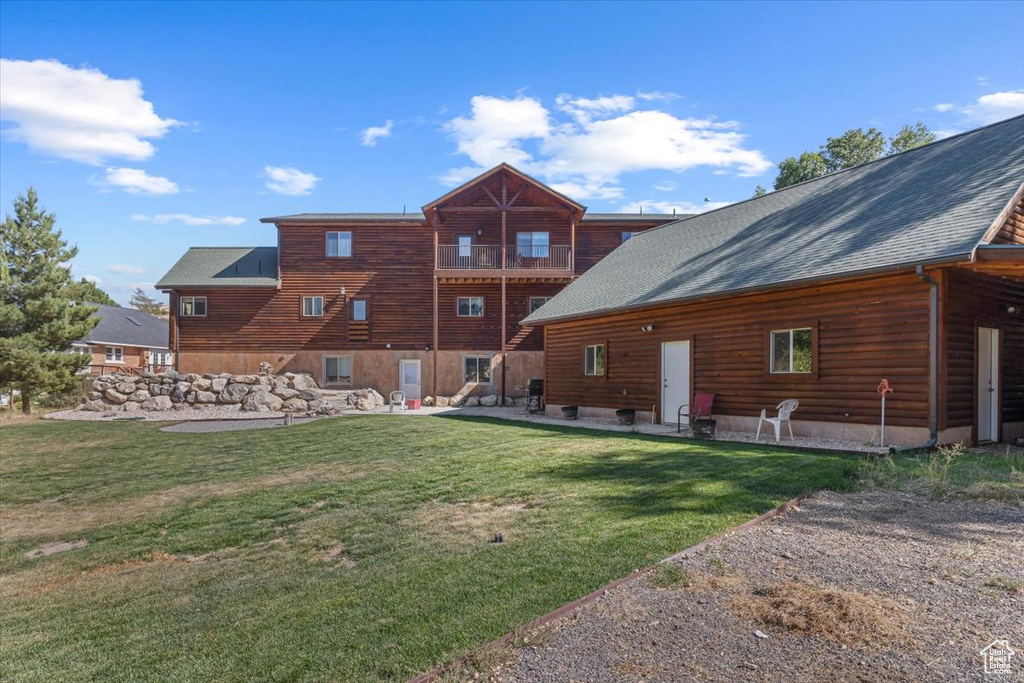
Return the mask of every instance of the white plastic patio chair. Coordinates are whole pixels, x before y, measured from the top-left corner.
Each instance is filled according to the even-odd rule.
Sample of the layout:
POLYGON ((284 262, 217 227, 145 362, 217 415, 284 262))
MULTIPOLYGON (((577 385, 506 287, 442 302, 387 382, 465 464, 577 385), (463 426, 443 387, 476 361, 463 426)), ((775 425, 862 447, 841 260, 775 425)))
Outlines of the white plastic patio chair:
POLYGON ((757 434, 754 440, 759 440, 762 424, 766 422, 770 423, 774 428, 777 443, 781 441, 781 426, 784 421, 788 428, 791 440, 793 438, 793 434, 790 417, 799 405, 799 401, 795 399, 787 399, 780 403, 776 408, 778 412, 777 417, 767 417, 767 409, 762 409, 757 429, 757 434))
POLYGON ((404 392, 400 391, 392 391, 389 396, 390 412, 393 413, 396 406, 400 407, 401 411, 405 413, 406 407, 406 396, 404 392))

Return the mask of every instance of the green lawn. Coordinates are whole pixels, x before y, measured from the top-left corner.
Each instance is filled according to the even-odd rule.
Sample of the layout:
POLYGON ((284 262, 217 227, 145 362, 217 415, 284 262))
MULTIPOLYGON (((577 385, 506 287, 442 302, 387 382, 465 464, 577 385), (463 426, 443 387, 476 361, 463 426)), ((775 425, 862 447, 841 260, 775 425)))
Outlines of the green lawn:
POLYGON ((741 444, 697 444, 635 435, 524 425, 478 419, 347 417, 281 429, 215 434, 167 434, 153 424, 28 422, 3 425, 0 476, 0 679, 7 681, 400 680, 428 669, 632 571, 749 519, 798 494, 820 488, 848 489, 857 469, 857 459, 741 444), (35 559, 25 554, 47 542, 84 540, 88 546, 35 559), (497 531, 505 535, 503 545, 487 542, 497 531))

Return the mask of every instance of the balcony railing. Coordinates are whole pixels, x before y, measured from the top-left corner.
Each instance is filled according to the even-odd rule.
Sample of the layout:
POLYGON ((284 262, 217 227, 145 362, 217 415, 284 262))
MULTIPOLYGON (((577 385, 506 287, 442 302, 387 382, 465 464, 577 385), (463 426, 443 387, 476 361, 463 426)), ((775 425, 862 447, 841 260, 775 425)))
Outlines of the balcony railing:
MULTIPOLYGON (((484 270, 501 269, 501 245, 438 245, 436 265, 438 270, 484 270)), ((511 245, 506 248, 506 269, 521 270, 569 270, 571 265, 571 248, 567 246, 517 246, 511 245)))

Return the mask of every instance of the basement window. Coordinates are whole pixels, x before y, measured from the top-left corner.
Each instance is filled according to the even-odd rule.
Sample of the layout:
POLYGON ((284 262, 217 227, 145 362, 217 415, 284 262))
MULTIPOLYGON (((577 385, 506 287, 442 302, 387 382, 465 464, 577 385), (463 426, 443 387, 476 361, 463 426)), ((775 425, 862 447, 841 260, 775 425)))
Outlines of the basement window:
POLYGON ((352 384, 352 356, 347 355, 343 356, 324 356, 324 372, 325 384, 352 384))
POLYGON ((491 359, 488 355, 478 357, 464 357, 464 383, 491 384, 491 359))
POLYGON ((207 297, 181 297, 179 309, 180 316, 185 317, 201 317, 207 315, 207 297))
POLYGON ((302 297, 302 315, 305 317, 323 317, 323 297, 319 296, 302 297))
POLYGON ((771 330, 770 347, 771 372, 775 374, 809 374, 813 372, 813 341, 812 328, 796 328, 785 330, 771 330))
POLYGON ((603 376, 605 373, 605 346, 602 344, 585 346, 584 353, 584 375, 589 376, 603 376))

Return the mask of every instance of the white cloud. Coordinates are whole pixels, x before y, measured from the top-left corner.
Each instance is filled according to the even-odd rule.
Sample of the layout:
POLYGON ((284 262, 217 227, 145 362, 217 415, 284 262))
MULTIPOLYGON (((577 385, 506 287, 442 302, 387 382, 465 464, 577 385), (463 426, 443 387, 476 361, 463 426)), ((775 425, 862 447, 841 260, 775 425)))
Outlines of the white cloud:
POLYGON ((293 196, 300 196, 309 195, 320 179, 312 173, 303 172, 295 168, 266 166, 264 172, 267 178, 266 187, 272 191, 281 194, 293 196))
POLYGON ((648 200, 623 204, 619 210, 625 213, 641 213, 662 214, 690 214, 701 213, 727 206, 734 202, 707 202, 700 204, 684 201, 676 202, 648 200))
POLYGON ((637 93, 638 98, 645 101, 656 101, 658 100, 669 101, 682 98, 683 96, 672 92, 654 91, 647 91, 647 92, 638 90, 637 93))
POLYGON ((664 181, 654 186, 654 189, 658 191, 674 191, 678 185, 673 181, 664 181))
POLYGON ((198 216, 182 213, 175 213, 171 214, 158 214, 151 216, 143 214, 133 214, 131 220, 155 223, 160 225, 176 222, 191 226, 209 226, 214 225, 237 226, 246 222, 245 218, 233 216, 198 216))
POLYGON ((939 103, 934 106, 934 110, 938 112, 943 113, 951 111, 956 108, 954 104, 948 103, 939 103))
POLYGON ((963 108, 963 113, 974 122, 981 124, 987 124, 1013 117, 1024 113, 1024 90, 997 92, 979 97, 976 102, 963 108))
POLYGON ((451 119, 444 127, 456 143, 458 152, 467 156, 477 166, 452 169, 443 179, 448 182, 461 182, 503 161, 544 179, 557 190, 578 198, 620 199, 624 192, 617 182, 622 174, 650 170, 682 171, 700 166, 710 166, 742 176, 758 176, 774 166, 760 151, 747 148, 737 122, 678 117, 655 109, 637 109, 634 97, 618 95, 593 98, 557 97, 554 108, 563 115, 560 119, 535 98, 519 96, 511 100, 481 95, 471 99, 471 116, 451 119))
POLYGON ((113 264, 107 267, 108 272, 125 275, 135 275, 145 273, 146 269, 142 267, 124 264, 113 264))
POLYGON ((152 103, 144 99, 141 83, 136 79, 115 79, 92 67, 74 68, 55 60, 38 60, 32 61, 1 59, 0 64, 0 110, 3 120, 13 122, 14 126, 5 130, 5 134, 38 152, 91 164, 99 164, 109 157, 144 161, 156 151, 149 139, 159 139, 180 122, 156 114, 152 103))
POLYGON ((102 186, 115 187, 131 194, 144 194, 156 196, 162 195, 177 194, 179 190, 177 184, 164 177, 150 175, 143 170, 130 168, 107 168, 103 179, 97 183, 102 186))
POLYGON ((362 145, 371 147, 376 146, 378 139, 389 138, 392 132, 393 123, 391 120, 387 120, 384 126, 372 126, 367 128, 362 131, 362 145))

